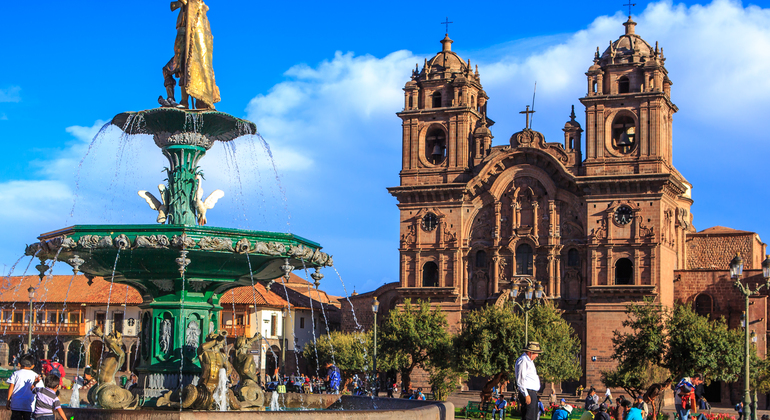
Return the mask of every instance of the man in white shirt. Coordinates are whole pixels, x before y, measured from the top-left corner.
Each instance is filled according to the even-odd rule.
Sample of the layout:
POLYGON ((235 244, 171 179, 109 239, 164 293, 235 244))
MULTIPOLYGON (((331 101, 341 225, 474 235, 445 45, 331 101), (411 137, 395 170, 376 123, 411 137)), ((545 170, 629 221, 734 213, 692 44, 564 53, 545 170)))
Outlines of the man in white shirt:
POLYGON ((524 353, 516 360, 515 367, 515 373, 517 386, 519 390, 519 396, 522 420, 536 420, 539 418, 538 411, 538 400, 537 393, 540 388, 540 380, 538 376, 534 362, 536 358, 542 351, 538 342, 532 341, 528 343, 526 348, 522 349, 524 353))

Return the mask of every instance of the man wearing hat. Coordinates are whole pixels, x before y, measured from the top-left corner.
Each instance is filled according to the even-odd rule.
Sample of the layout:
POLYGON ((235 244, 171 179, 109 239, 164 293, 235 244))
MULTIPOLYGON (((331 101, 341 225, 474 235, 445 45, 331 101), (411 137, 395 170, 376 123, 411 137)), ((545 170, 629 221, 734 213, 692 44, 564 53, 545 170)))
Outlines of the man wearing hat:
POLYGON ((536 358, 542 351, 538 342, 530 341, 524 349, 522 349, 523 353, 516 361, 515 366, 515 371, 516 381, 519 392, 522 420, 538 420, 538 400, 537 393, 540 388, 540 382, 534 362, 536 358))

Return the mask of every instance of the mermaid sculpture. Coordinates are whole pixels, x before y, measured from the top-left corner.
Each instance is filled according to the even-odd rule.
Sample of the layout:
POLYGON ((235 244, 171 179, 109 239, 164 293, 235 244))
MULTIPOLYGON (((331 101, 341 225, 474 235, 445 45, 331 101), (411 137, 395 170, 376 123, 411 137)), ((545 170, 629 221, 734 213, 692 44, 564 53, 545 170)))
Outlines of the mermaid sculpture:
POLYGON ((122 348, 122 333, 115 331, 105 335, 100 326, 98 326, 93 330, 93 334, 100 337, 105 346, 105 352, 100 361, 97 372, 97 385, 89 390, 87 398, 90 404, 97 405, 105 409, 125 409, 132 410, 137 408, 139 404, 138 397, 133 395, 131 392, 117 385, 115 379, 115 374, 125 361, 125 353, 122 348))
MULTIPOLYGON (((202 410, 211 410, 215 408, 214 395, 216 389, 219 385, 219 371, 225 368, 228 378, 232 372, 232 366, 227 357, 222 351, 227 335, 226 330, 218 333, 211 333, 206 337, 206 341, 199 347, 197 352, 201 365, 201 375, 197 386, 190 384, 183 388, 181 399, 182 408, 202 410)), ((227 401, 230 409, 237 410, 241 408, 240 403, 231 390, 227 389, 227 401)))
POLYGON ((260 407, 264 406, 264 392, 261 386, 258 382, 257 367, 253 357, 250 352, 251 347, 254 342, 261 339, 261 335, 258 331, 252 338, 244 337, 239 337, 236 341, 236 350, 233 362, 233 366, 240 378, 240 383, 236 393, 242 407, 260 407))

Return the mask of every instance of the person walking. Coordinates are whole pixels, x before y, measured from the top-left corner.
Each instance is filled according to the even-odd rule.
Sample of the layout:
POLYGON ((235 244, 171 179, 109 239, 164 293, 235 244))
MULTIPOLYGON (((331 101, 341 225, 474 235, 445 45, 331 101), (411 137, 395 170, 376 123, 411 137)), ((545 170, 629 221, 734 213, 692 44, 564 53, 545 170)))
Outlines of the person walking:
POLYGON ((540 388, 540 382, 534 362, 537 357, 542 351, 539 342, 530 341, 524 349, 522 349, 523 353, 515 362, 515 373, 517 386, 519 390, 519 396, 522 420, 538 420, 538 400, 537 393, 540 388))
POLYGON ((603 402, 601 403, 606 404, 608 400, 611 406, 613 402, 611 391, 610 388, 607 388, 605 394, 605 398, 603 402))

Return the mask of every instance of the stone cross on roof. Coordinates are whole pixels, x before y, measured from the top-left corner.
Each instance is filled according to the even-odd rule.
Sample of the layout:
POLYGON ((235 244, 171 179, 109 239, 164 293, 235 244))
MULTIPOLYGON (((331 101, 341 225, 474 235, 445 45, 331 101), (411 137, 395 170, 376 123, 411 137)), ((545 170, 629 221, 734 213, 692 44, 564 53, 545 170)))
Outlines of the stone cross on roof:
POLYGON ((628 15, 630 18, 631 14, 631 7, 636 6, 636 4, 629 1, 629 2, 623 5, 624 6, 628 6, 629 10, 628 15))
POLYGON ((532 114, 536 112, 537 111, 531 110, 529 109, 529 105, 527 105, 525 111, 520 111, 520 114, 525 114, 526 116, 526 122, 525 127, 526 129, 530 129, 530 114, 532 114))
POLYGON ((445 22, 442 22, 440 23, 446 25, 446 34, 448 34, 448 25, 454 23, 450 21, 448 21, 448 17, 446 17, 445 22))

